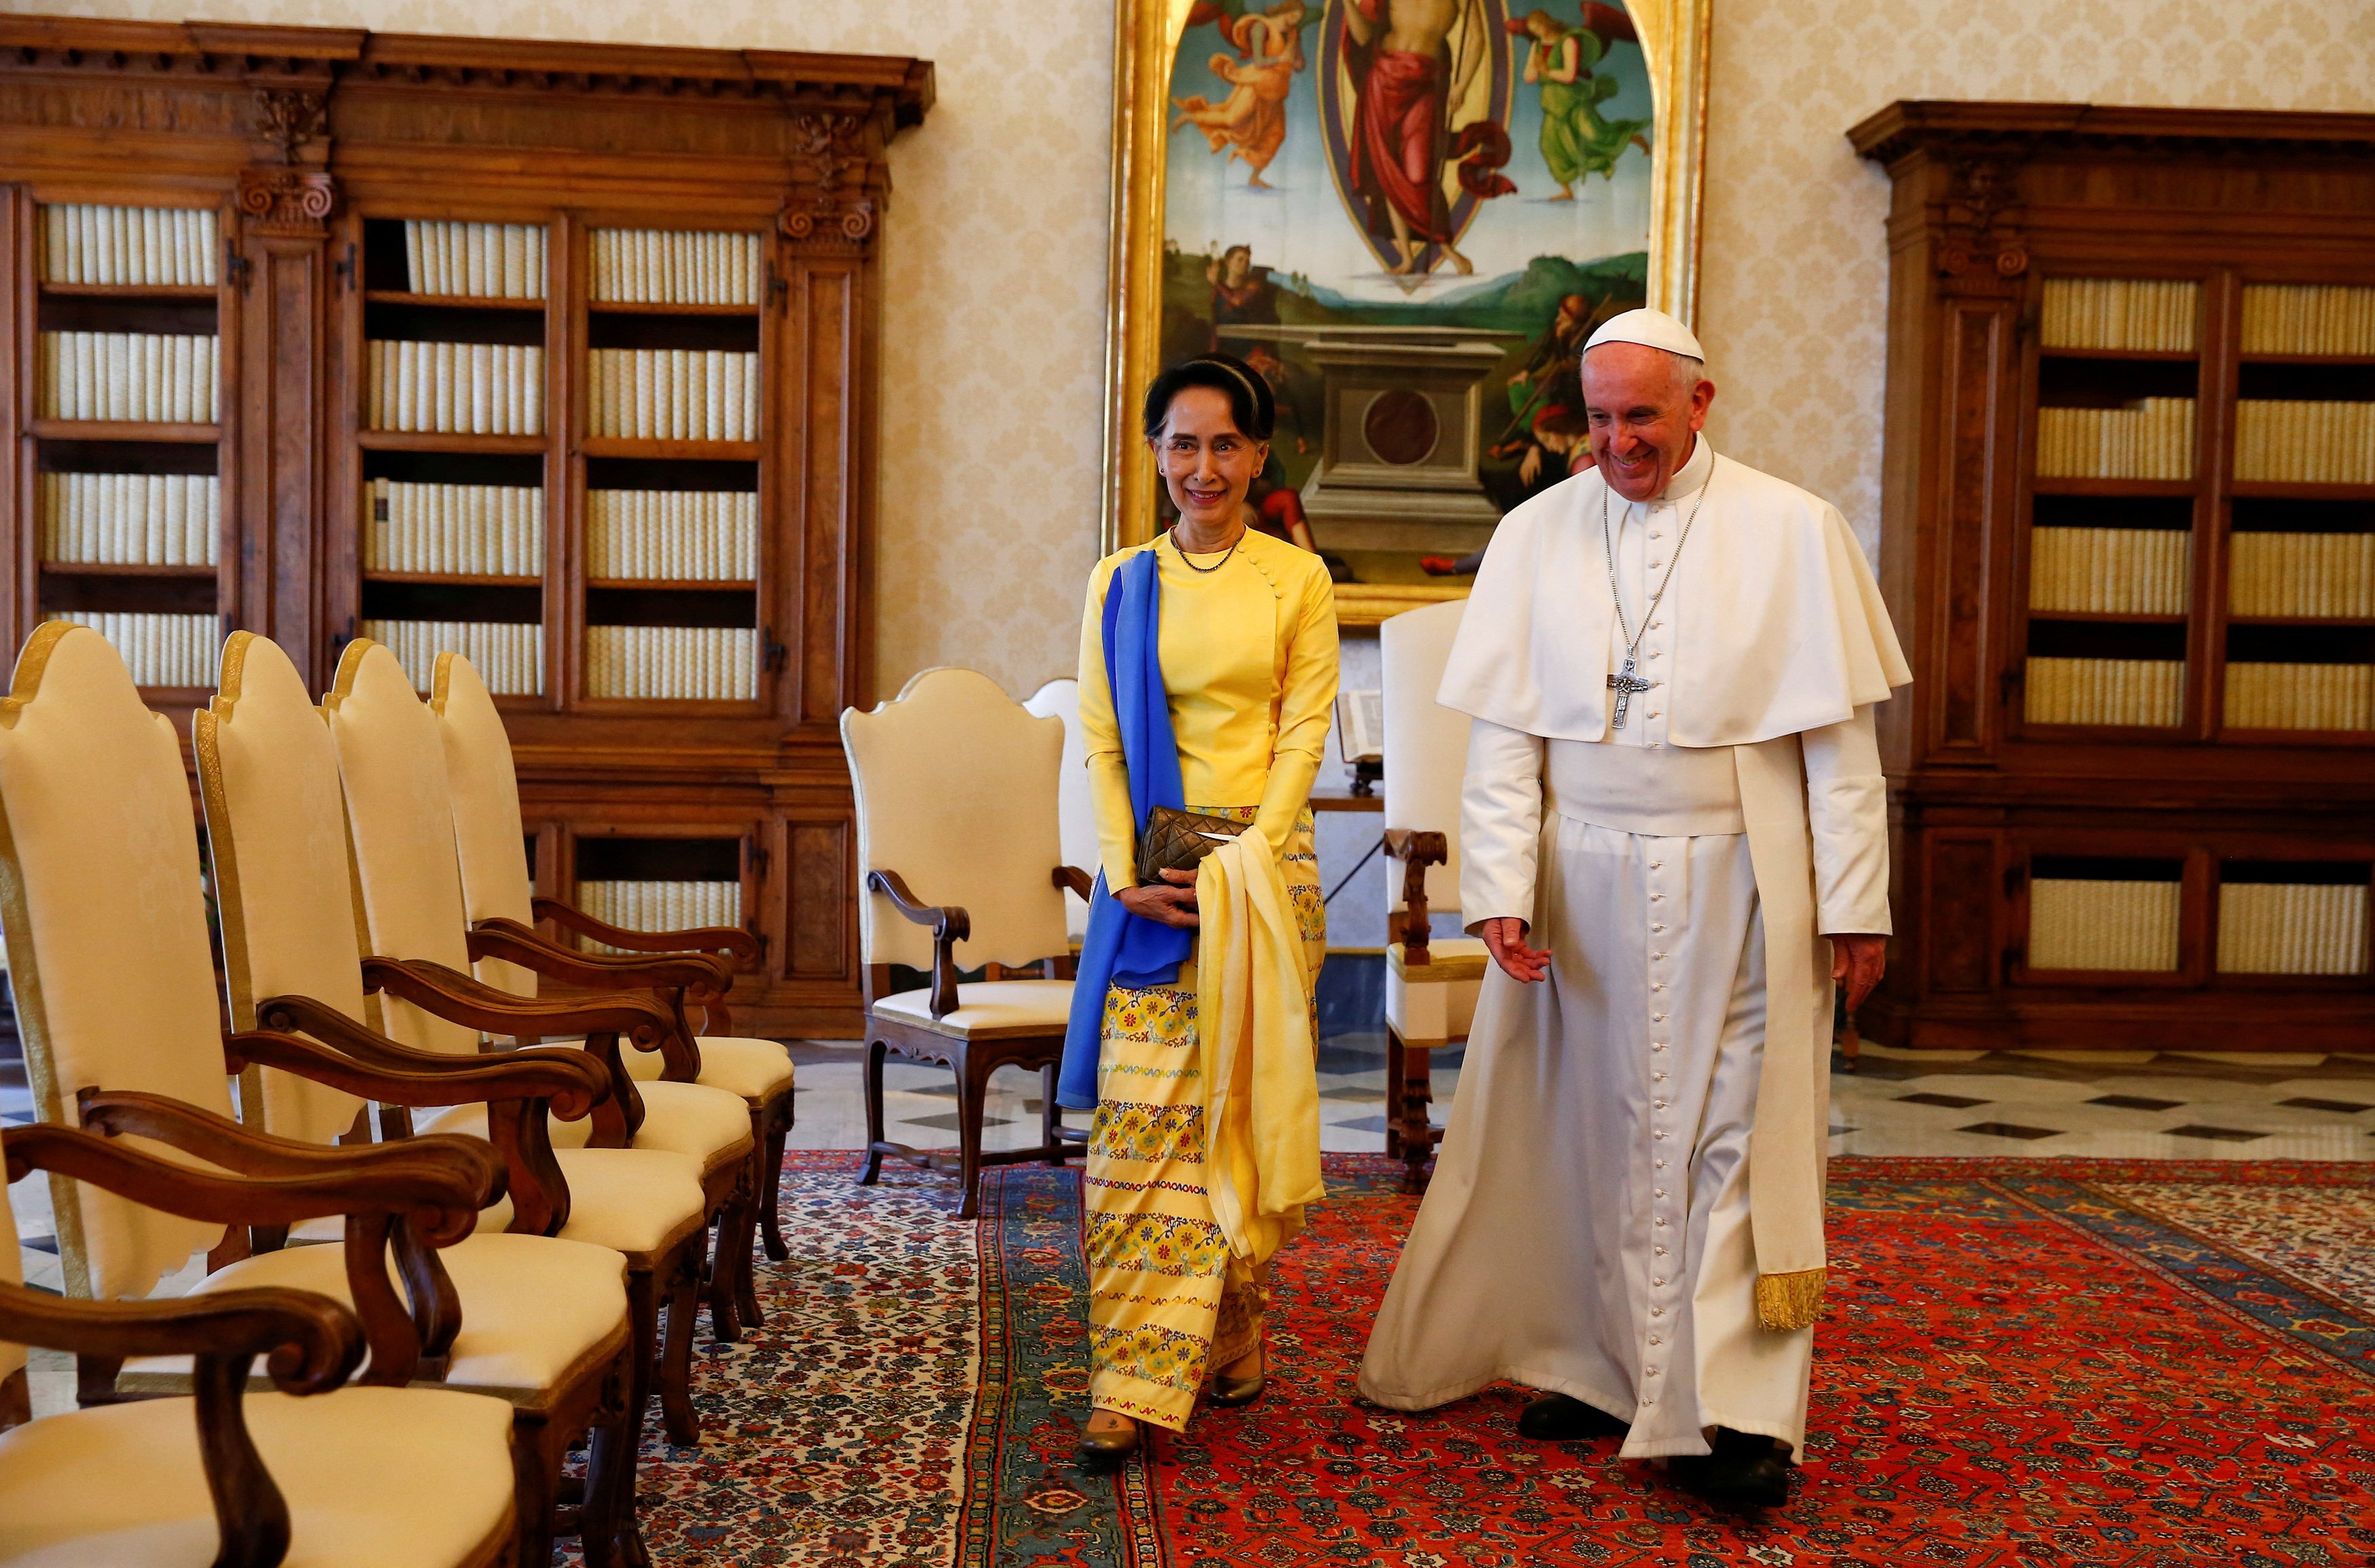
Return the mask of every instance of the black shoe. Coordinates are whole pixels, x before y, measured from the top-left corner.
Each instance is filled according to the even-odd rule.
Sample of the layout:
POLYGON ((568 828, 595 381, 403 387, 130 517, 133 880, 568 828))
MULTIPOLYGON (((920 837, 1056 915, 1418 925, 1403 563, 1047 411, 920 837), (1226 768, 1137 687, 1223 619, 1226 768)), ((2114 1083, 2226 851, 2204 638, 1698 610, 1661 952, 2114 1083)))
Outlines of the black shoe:
POLYGON ((1780 1507, 1788 1502, 1789 1485, 1784 1446, 1770 1437, 1718 1428, 1709 1456, 1679 1456, 1669 1461, 1669 1475, 1680 1485, 1718 1507, 1740 1511, 1780 1507))
POLYGON ((1077 1462, 1090 1474, 1107 1475, 1117 1471, 1141 1446, 1143 1427, 1135 1423, 1125 1432, 1097 1432, 1082 1428, 1076 1454, 1077 1462))
POLYGON ((1567 1441, 1623 1435, 1628 1431, 1627 1424, 1590 1405, 1561 1393, 1541 1393, 1529 1402, 1518 1420, 1518 1427, 1520 1436, 1540 1441, 1567 1441))

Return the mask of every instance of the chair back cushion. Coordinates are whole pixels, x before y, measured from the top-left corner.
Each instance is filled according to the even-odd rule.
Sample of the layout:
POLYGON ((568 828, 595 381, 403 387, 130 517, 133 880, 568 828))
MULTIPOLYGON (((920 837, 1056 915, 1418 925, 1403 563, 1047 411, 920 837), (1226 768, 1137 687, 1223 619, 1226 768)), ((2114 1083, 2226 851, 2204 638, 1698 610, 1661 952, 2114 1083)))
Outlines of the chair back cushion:
MULTIPOLYGON (((85 1087, 158 1093, 228 1116, 230 1113, 194 816, 179 744, 171 723, 148 710, 116 650, 95 630, 50 621, 28 639, 0 718, 0 902, 27 1063, 42 1120, 77 1126, 77 1093, 85 1087)), ((76 1295, 140 1295, 222 1234, 222 1227, 167 1216, 100 1190, 53 1181, 65 1282, 76 1295)))
MULTIPOLYGON (((356 639, 342 653, 333 690, 323 700, 346 802, 347 819, 363 911, 366 946, 371 955, 435 962, 467 973, 470 970, 451 798, 437 722, 419 698, 393 652, 368 639, 356 639)), ((381 1027, 392 1037, 417 1047, 475 1055, 480 1042, 476 1031, 437 1019, 408 1002, 382 996, 381 1027)))
MULTIPOLYGON (((1065 740, 1058 777, 1058 825, 1063 864, 1083 869, 1093 878, 1103 861, 1085 761, 1085 748, 1080 725, 1077 678, 1066 678, 1046 682, 1024 705, 1034 716, 1060 718, 1065 726, 1065 740)), ((1075 939, 1085 936, 1087 903, 1076 895, 1065 895, 1068 931, 1075 939)))
MULTIPOLYGON (((533 884, 526 864, 523 819, 511 748, 499 711, 478 671, 462 654, 448 652, 438 654, 430 709, 437 722, 453 808, 466 920, 503 917, 533 925, 533 884)), ((538 976, 531 971, 500 959, 487 958, 476 965, 479 980, 528 999, 538 996, 538 976)))
POLYGON ((963 906, 970 914, 971 938, 958 949, 960 965, 1030 962, 1068 950, 1063 895, 1050 879, 1062 856, 1056 798, 1065 736, 1060 722, 1034 716, 985 675, 946 666, 916 675, 895 700, 866 713, 845 709, 840 725, 855 783, 863 961, 929 968, 932 946, 929 930, 903 919, 885 896, 863 892, 863 878, 871 868, 892 869, 928 904, 963 906))
MULTIPOLYGON (((1380 625, 1384 729, 1384 829, 1444 831, 1450 850, 1447 864, 1428 869, 1426 888, 1430 910, 1455 911, 1459 902, 1460 801, 1470 726, 1467 715, 1440 706, 1436 699, 1466 601, 1451 601, 1393 616, 1380 625)), ((1402 908, 1403 874, 1400 866, 1388 867, 1388 911, 1402 908)))
MULTIPOLYGON (((337 764, 326 725, 291 661, 274 642, 240 631, 223 647, 218 695, 195 719, 193 732, 213 865, 232 1027, 254 1029, 258 1002, 281 995, 308 996, 362 1022, 368 1016, 360 979, 357 905, 337 764)), ((363 1102, 352 1095, 273 1068, 250 1068, 242 1084, 243 1118, 273 1134, 317 1143, 330 1143, 350 1127, 363 1102)))

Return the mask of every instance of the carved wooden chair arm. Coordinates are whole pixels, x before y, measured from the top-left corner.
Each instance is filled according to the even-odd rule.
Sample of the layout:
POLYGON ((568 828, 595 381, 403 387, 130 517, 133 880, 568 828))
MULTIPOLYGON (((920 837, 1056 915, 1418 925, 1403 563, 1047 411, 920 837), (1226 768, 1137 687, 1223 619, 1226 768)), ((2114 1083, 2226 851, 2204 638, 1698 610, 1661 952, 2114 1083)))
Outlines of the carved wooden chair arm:
POLYGON ((1429 964, 1430 913, 1426 890, 1426 867, 1448 864, 1448 835, 1439 831, 1388 829, 1382 837, 1385 855, 1405 863, 1400 930, 1388 929, 1388 941, 1399 936, 1403 948, 1403 961, 1407 967, 1429 964))
POLYGON ((209 1224, 282 1225, 336 1216, 377 1215, 403 1217, 420 1225, 424 1238, 440 1244, 470 1232, 479 1210, 503 1196, 503 1167, 492 1149, 479 1139, 438 1135, 382 1146, 325 1148, 274 1138, 282 1158, 300 1149, 317 1158, 266 1173, 249 1173, 229 1167, 226 1161, 251 1158, 261 1135, 192 1106, 155 1096, 118 1093, 88 1096, 87 1128, 39 1124, 10 1130, 6 1146, 6 1171, 12 1183, 36 1168, 86 1181, 149 1207, 209 1224), (171 1161, 120 1141, 126 1135, 148 1138, 225 1166, 221 1172, 171 1161))
POLYGON ((610 994, 554 998, 525 998, 483 984, 467 973, 431 962, 368 957, 363 960, 363 986, 409 1001, 436 1016, 492 1033, 528 1035, 606 1032, 623 1033, 654 1043, 674 1026, 668 1010, 647 996, 610 994))
POLYGON ((755 963, 761 955, 758 941, 751 934, 738 927, 707 927, 659 932, 635 930, 611 925, 557 900, 538 898, 532 901, 532 913, 537 921, 549 920, 561 928, 632 952, 717 954, 735 963, 755 963))
POLYGON ((900 914, 911 922, 930 927, 934 947, 928 1005, 933 1019, 943 1019, 958 1008, 957 971, 953 957, 953 944, 970 937, 970 914, 961 906, 931 906, 917 900, 897 871, 879 867, 867 873, 866 887, 887 897, 900 914))
POLYGON ((1091 873, 1075 867, 1062 865, 1054 868, 1051 874, 1051 882, 1058 889, 1071 891, 1085 901, 1091 898, 1093 890, 1093 878, 1091 873))
POLYGON ((682 951, 650 954, 593 954, 564 948, 546 939, 533 928, 501 916, 477 922, 469 936, 471 959, 496 957, 570 983, 603 991, 663 986, 722 995, 730 988, 733 976, 728 961, 705 951, 682 951))
MULTIPOLYGON (((545 1048, 468 1057, 414 1051, 372 1035, 383 1054, 365 1055, 345 1040, 335 1047, 290 1033, 259 1030, 225 1037, 226 1066, 234 1074, 249 1063, 276 1068, 384 1103, 428 1107, 501 1100, 530 1100, 568 1122, 583 1118, 609 1091, 606 1073, 576 1048, 545 1048)), ((317 1021, 268 1003, 263 1013, 289 1020, 285 1027, 313 1030, 317 1021)), ((281 998, 275 1002, 309 1002, 307 998, 281 998)), ((313 1003, 319 1013, 336 1010, 313 1003)))

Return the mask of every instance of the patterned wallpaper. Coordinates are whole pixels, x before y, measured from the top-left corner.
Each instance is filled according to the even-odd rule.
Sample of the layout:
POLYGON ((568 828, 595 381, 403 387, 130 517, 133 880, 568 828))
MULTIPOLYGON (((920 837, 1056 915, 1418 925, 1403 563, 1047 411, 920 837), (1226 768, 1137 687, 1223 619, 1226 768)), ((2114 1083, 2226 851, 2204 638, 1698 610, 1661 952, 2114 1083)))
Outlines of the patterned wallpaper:
MULTIPOLYGON (((920 667, 964 663, 1022 694, 1072 666, 1081 588, 1095 548, 1100 450, 1112 0, 715 0, 691 6, 639 0, 16 0, 25 7, 99 15, 356 26, 395 30, 918 54, 937 63, 939 105, 892 153, 894 195, 886 225, 878 689, 887 696, 920 667)), ((2375 6, 2363 0, 1716 0, 1701 327, 1721 390, 1710 433, 1726 452, 1825 493, 1877 544, 1884 342, 1885 179, 1848 148, 1846 127, 1897 97, 1985 98, 2375 111, 2375 6)))

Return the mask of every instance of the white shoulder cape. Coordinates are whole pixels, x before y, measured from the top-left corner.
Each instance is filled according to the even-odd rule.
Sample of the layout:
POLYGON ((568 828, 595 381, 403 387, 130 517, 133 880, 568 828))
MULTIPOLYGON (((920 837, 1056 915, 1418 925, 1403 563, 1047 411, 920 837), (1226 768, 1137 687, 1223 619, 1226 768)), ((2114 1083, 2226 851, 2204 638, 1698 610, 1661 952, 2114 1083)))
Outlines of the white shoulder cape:
MULTIPOLYGON (((1694 748, 1748 745, 1849 720, 1857 707, 1881 701, 1912 678, 1869 564, 1838 510, 1805 490, 1714 454, 1702 502, 1660 613, 1673 619, 1672 669, 1665 674, 1670 742, 1694 748)), ((1587 470, 1515 509, 1500 522, 1478 574, 1437 697, 1443 706, 1546 738, 1595 742, 1605 737, 1614 616, 1601 525, 1605 480, 1587 470)), ((1692 497, 1678 501, 1679 516, 1688 516, 1692 497)))

